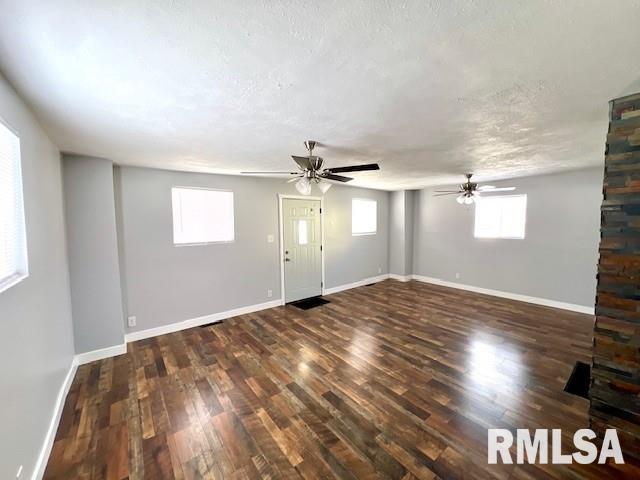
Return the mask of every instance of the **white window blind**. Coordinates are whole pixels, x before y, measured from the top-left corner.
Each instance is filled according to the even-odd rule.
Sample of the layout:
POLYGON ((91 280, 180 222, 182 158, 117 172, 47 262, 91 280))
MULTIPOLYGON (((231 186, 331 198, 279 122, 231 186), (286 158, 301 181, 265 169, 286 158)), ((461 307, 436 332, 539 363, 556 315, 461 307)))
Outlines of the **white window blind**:
POLYGON ((373 200, 363 199, 352 199, 352 235, 358 235, 375 234, 377 230, 377 202, 373 200))
POLYGON ((0 292, 7 289, 28 275, 28 268, 22 186, 21 164, 20 157, 20 142, 18 137, 4 125, 0 122, 0 292))
POLYGON ((174 244, 196 244, 218 242, 230 242, 234 240, 234 215, 233 192, 198 188, 191 188, 173 187, 172 192, 174 244))
POLYGON ((477 238, 490 238, 525 239, 526 210, 527 200, 527 195, 512 195, 508 196, 500 196, 484 197, 475 203, 475 221, 474 236, 477 238))

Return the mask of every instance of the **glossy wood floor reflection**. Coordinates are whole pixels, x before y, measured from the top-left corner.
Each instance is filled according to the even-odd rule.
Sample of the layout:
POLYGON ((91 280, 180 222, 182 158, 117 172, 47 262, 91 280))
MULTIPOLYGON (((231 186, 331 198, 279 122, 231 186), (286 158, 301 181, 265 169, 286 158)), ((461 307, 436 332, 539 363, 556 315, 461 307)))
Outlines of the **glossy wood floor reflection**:
POLYGON ((604 474, 620 477, 633 475, 632 466, 487 466, 487 428, 563 428, 568 443, 574 430, 588 426, 588 401, 562 392, 575 360, 590 362, 592 320, 590 316, 414 282, 402 283, 391 280, 329 296, 330 304, 306 311, 290 307, 280 307, 226 320, 223 324, 191 329, 129 344, 127 354, 80 367, 68 396, 45 476, 49 479, 197 479, 362 478, 366 479, 497 478, 604 478, 604 474))

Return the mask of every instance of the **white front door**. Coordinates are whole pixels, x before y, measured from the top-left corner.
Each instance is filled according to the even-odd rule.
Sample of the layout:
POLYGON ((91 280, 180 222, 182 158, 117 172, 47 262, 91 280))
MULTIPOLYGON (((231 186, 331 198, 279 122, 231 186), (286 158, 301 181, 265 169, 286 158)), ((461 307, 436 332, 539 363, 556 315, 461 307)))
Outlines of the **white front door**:
POLYGON ((321 241, 321 227, 320 200, 292 199, 283 198, 282 203, 283 228, 285 303, 291 302, 302 299, 322 295, 321 241))

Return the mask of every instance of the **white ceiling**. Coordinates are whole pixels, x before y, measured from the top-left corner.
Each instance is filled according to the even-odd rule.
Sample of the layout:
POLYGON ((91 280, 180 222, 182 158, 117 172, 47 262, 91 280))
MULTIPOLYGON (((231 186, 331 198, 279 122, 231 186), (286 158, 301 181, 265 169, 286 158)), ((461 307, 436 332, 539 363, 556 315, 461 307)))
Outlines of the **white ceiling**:
POLYGON ((121 164, 234 174, 242 170, 289 170, 294 165, 289 154, 304 154, 303 140, 315 139, 327 146, 319 151, 328 166, 377 161, 383 170, 358 174, 354 184, 386 189, 410 188, 461 181, 461 173, 472 171, 485 181, 602 164, 609 98, 640 90, 638 62, 640 1, 623 0, 611 1, 399 1, 395 0, 283 1, 203 1, 116 0, 70 1, 0 0, 0 69, 32 106, 57 145, 64 151, 107 157, 121 164))

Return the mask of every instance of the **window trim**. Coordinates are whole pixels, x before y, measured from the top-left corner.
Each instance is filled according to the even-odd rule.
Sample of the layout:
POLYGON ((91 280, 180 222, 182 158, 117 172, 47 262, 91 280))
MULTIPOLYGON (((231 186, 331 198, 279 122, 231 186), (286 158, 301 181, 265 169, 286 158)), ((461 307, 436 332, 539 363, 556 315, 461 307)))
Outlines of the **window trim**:
POLYGON ((18 185, 21 211, 21 220, 15 229, 22 229, 21 233, 23 241, 22 247, 23 257, 23 268, 14 272, 14 273, 0 279, 0 293, 4 292, 26 279, 30 276, 27 232, 25 203, 24 198, 24 178, 22 164, 22 146, 21 137, 19 131, 11 126, 4 118, 0 116, 0 125, 16 137, 18 141, 18 159, 17 164, 19 183, 18 185))
POLYGON ((356 197, 352 197, 351 222, 351 236, 366 236, 377 235, 378 220, 377 213, 378 213, 377 206, 378 201, 374 199, 368 198, 356 197), (371 232, 363 232, 353 233, 353 202, 357 200, 360 201, 369 202, 373 202, 375 205, 376 214, 375 215, 375 230, 371 232))
POLYGON ((180 185, 172 185, 170 190, 171 194, 171 203, 172 207, 171 209, 172 243, 174 247, 185 247, 202 246, 224 244, 232 244, 236 241, 235 228, 236 224, 235 211, 235 194, 233 190, 229 189, 224 189, 204 187, 180 185), (205 190, 208 191, 224 192, 232 194, 232 205, 233 227, 233 238, 230 240, 208 241, 200 242, 176 243, 175 239, 173 211, 173 189, 205 190))
POLYGON ((473 238, 479 240, 526 240, 527 224, 527 217, 528 197, 526 193, 521 194, 501 195, 496 195, 488 196, 480 200, 480 202, 487 199, 492 198, 501 198, 520 197, 524 197, 525 201, 524 216, 524 224, 522 236, 476 236, 477 211, 477 207, 478 203, 475 203, 474 208, 474 219, 473 238))
POLYGON ((0 293, 1 293, 20 283, 23 280, 29 277, 29 272, 17 272, 1 280, 0 281, 0 293))

